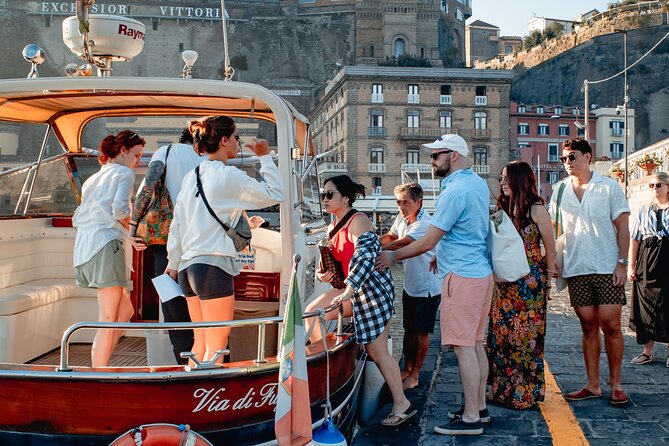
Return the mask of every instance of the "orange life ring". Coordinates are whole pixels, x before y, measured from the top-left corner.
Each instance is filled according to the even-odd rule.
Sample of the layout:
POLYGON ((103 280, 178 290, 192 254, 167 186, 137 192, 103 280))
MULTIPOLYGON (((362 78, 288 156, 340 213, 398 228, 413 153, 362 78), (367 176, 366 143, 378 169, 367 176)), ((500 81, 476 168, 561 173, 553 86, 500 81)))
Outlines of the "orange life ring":
POLYGON ((109 446, 183 446, 187 445, 191 446, 212 446, 211 443, 195 431, 190 430, 190 426, 186 424, 178 425, 163 423, 155 424, 143 425, 128 431, 117 438, 109 446))

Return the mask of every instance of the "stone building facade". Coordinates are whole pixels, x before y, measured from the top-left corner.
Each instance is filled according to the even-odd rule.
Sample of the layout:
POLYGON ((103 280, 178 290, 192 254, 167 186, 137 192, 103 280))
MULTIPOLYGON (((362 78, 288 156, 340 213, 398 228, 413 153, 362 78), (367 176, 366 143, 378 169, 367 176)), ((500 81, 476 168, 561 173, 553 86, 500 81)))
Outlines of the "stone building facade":
POLYGON ((458 133, 468 142, 470 149, 469 160, 475 171, 488 180, 494 191, 498 186, 496 178, 509 156, 508 135, 510 86, 513 76, 511 72, 494 70, 370 67, 352 66, 343 68, 327 86, 325 96, 311 118, 315 128, 313 136, 319 153, 325 154, 320 169, 323 178, 346 172, 365 186, 371 195, 390 195, 395 187, 407 178, 418 179, 427 191, 438 189, 439 179, 433 180, 429 156, 421 152, 421 144, 434 141, 444 134, 458 133))

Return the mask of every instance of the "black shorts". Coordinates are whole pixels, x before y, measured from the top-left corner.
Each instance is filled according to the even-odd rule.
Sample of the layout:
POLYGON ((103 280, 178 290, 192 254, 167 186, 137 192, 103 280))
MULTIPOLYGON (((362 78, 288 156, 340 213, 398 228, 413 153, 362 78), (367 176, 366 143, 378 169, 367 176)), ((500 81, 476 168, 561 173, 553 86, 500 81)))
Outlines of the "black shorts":
POLYGON ((199 298, 204 300, 229 296, 234 294, 234 290, 233 277, 222 269, 218 267, 205 264, 194 264, 179 272, 178 277, 178 282, 186 297, 199 296, 199 298))
POLYGON ((567 278, 568 288, 571 306, 575 308, 612 304, 625 306, 626 300, 625 292, 623 286, 613 286, 613 274, 588 274, 586 275, 576 276, 567 278))
POLYGON ((432 333, 434 329, 437 311, 440 305, 441 295, 425 297, 416 297, 410 296, 404 289, 402 298, 403 306, 403 330, 424 333, 432 333))

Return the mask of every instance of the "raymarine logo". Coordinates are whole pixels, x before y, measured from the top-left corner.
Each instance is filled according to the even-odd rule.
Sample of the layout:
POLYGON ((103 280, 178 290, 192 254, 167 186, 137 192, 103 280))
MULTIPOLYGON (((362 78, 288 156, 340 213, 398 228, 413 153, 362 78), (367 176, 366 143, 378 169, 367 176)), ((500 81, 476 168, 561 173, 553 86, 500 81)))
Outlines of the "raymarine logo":
POLYGON ((124 24, 119 24, 118 33, 120 35, 124 35, 130 37, 134 39, 140 39, 144 40, 145 34, 142 32, 138 30, 131 28, 124 24))

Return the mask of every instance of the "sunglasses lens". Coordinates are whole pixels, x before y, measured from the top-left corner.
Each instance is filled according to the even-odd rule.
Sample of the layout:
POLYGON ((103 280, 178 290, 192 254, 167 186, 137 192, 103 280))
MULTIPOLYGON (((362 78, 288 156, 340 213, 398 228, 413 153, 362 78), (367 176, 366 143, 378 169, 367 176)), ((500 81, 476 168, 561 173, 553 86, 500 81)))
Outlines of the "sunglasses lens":
POLYGON ((323 193, 320 194, 321 200, 327 199, 330 200, 333 198, 334 194, 334 192, 330 191, 323 193))

